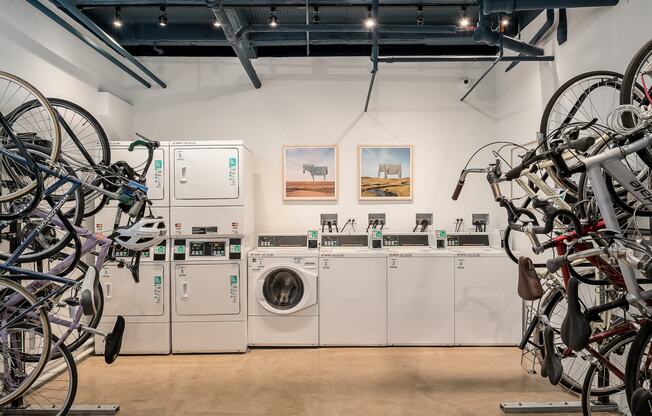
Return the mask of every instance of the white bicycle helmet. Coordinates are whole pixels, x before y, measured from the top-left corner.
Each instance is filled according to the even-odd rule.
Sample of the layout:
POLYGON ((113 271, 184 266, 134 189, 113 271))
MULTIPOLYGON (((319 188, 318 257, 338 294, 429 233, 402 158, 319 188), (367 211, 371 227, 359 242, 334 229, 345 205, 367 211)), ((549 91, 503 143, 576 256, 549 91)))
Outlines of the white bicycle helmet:
POLYGON ((129 250, 140 251, 155 246, 164 240, 167 235, 167 227, 162 217, 145 217, 130 226, 116 228, 113 239, 121 246, 129 250))

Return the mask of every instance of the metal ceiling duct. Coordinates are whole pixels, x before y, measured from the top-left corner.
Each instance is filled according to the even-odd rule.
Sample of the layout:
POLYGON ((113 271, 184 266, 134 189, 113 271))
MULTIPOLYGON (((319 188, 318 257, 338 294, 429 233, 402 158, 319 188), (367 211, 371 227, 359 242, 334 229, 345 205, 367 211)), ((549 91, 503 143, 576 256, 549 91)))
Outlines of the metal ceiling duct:
POLYGON ((515 11, 548 9, 567 8, 594 7, 613 6, 618 4, 620 0, 483 0, 483 13, 486 15, 493 13, 511 13, 515 11))

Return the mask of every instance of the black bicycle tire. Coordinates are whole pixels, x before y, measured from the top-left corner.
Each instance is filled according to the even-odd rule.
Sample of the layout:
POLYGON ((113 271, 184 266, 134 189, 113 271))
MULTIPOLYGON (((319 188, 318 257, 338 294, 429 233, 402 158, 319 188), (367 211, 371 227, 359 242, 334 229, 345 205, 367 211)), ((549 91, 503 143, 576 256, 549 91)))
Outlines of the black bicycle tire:
MULTIPOLYGON (((617 72, 598 70, 596 71, 590 71, 574 76, 559 87, 548 101, 543 113, 540 123, 539 132, 546 136, 548 135, 547 126, 548 122, 553 109, 559 98, 565 93, 568 88, 584 78, 599 76, 612 77, 616 77, 620 79, 622 83, 623 75, 617 72)), ((563 183, 570 193, 575 194, 577 193, 577 186, 567 179, 558 176, 553 166, 547 170, 555 180, 555 182, 563 183)), ((546 151, 550 150, 546 139, 541 147, 546 151)), ((622 91, 622 84, 621 85, 621 93, 622 91)))
POLYGON ((643 352, 647 352, 647 349, 644 349, 649 343, 652 338, 652 321, 646 320, 640 327, 630 349, 626 364, 625 376, 626 374, 625 386, 627 402, 631 404, 631 397, 635 390, 640 387, 638 378, 641 359, 643 352))
MULTIPOLYGON (((598 368, 597 364, 594 363, 590 365, 587 371, 582 388, 581 398, 582 410, 584 416, 591 416, 590 411, 591 399, 595 397, 608 396, 623 390, 614 388, 592 396, 588 394, 594 373, 598 368)), ((598 350, 600 355, 604 356, 612 349, 628 339, 631 338, 633 343, 636 333, 635 331, 630 331, 619 335, 610 339, 608 343, 598 350)), ((624 379, 622 383, 626 383, 624 379)))
MULTIPOLYGON (((620 104, 632 104, 632 91, 633 87, 637 81, 638 69, 645 58, 652 55, 652 40, 650 40, 639 49, 630 62, 623 76, 623 81, 620 98, 620 104)), ((643 149, 637 153, 642 160, 649 166, 652 168, 652 150, 648 149, 643 149)), ((626 120, 628 116, 624 115, 622 119, 626 120)), ((649 87, 652 91, 652 86, 649 87)), ((631 118, 629 122, 631 123, 631 118)))

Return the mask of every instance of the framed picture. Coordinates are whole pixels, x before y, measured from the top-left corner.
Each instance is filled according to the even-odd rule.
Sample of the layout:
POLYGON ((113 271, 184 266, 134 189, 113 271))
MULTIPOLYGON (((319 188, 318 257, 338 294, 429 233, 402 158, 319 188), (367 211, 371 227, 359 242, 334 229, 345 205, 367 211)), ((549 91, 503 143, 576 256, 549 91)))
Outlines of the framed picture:
POLYGON ((328 146, 293 146, 285 145, 283 149, 283 200, 336 200, 338 196, 338 150, 336 145, 328 146))
POLYGON ((359 200, 413 200, 413 166, 412 157, 413 145, 364 146, 360 145, 358 151, 359 200))

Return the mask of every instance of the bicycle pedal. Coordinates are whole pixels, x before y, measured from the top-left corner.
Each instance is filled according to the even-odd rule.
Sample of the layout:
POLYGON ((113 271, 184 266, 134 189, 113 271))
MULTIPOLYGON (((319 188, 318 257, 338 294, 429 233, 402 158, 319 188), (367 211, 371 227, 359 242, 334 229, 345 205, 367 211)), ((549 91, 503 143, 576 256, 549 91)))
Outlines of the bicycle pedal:
POLYGON ((74 297, 69 297, 71 298, 64 299, 63 302, 66 306, 73 306, 71 307, 79 306, 80 304, 80 302, 78 298, 74 297))
POLYGON ((112 364, 116 360, 120 353, 125 327, 125 321, 122 316, 118 316, 112 332, 107 335, 105 339, 105 352, 104 354, 106 364, 112 364))

